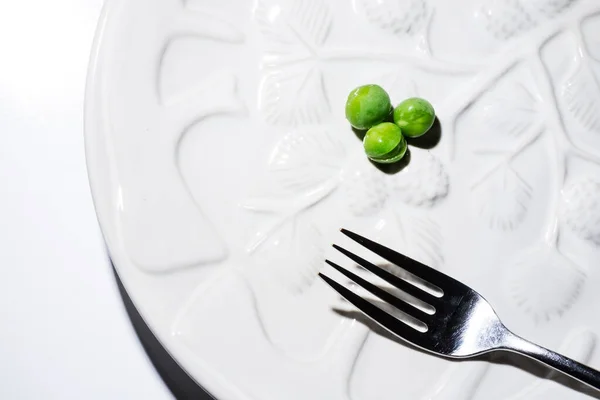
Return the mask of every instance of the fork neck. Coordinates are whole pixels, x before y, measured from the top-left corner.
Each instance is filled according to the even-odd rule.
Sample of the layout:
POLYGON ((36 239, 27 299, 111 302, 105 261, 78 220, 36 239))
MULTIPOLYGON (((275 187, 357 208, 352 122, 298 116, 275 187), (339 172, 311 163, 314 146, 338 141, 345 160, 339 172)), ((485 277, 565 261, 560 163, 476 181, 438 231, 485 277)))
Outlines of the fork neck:
POLYGON ((569 358, 522 338, 507 330, 506 345, 501 347, 504 350, 518 353, 544 364, 549 367, 557 371, 561 372, 594 389, 600 390, 600 372, 569 358))

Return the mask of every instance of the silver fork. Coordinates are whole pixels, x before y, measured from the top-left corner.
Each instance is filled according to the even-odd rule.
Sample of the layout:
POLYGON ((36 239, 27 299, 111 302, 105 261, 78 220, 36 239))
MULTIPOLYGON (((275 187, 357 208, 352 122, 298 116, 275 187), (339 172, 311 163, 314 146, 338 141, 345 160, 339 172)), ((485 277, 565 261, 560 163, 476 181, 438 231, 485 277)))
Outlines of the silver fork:
POLYGON ((326 262, 361 287, 407 315, 421 322, 427 328, 424 332, 397 318, 323 274, 319 274, 322 279, 353 305, 377 323, 397 336, 426 351, 445 357, 457 359, 464 359, 495 351, 506 351, 518 353, 533 359, 569 376, 600 391, 600 372, 569 358, 528 341, 514 334, 504 326, 489 303, 477 292, 460 282, 438 271, 393 250, 342 228, 342 233, 378 255, 420 279, 435 287, 435 290, 428 290, 387 271, 335 244, 336 249, 364 268, 393 286, 420 301, 428 304, 434 309, 433 313, 429 313, 414 305, 405 301, 329 260, 326 262))

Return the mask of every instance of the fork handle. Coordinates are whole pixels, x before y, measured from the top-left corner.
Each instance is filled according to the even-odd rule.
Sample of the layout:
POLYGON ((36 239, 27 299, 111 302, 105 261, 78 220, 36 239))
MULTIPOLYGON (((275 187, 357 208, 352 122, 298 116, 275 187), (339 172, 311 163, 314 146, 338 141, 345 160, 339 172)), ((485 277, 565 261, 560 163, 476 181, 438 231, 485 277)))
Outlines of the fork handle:
POLYGON ((575 379, 580 382, 585 384, 595 389, 600 390, 600 372, 572 359, 533 343, 511 333, 511 338, 507 341, 510 345, 506 347, 506 350, 519 353, 546 365, 551 368, 575 379))

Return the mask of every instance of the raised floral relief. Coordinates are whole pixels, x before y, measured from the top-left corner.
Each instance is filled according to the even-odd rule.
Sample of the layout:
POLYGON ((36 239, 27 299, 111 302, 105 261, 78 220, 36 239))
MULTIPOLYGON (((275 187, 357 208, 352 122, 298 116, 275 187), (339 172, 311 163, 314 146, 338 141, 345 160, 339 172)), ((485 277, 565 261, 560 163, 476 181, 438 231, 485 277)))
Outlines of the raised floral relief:
POLYGON ((600 62, 600 12, 595 12, 584 18, 581 24, 582 37, 581 39, 589 56, 597 62, 600 62))
POLYGON ((507 277, 508 281, 507 292, 516 304, 533 317, 535 322, 545 322, 557 317, 561 317, 564 313, 572 307, 581 294, 585 281, 586 275, 580 267, 564 255, 554 246, 543 243, 526 250, 522 253, 517 255, 507 270, 507 277))
POLYGON ((479 213, 488 222, 488 226, 494 230, 511 231, 517 229, 524 220, 531 205, 532 201, 532 187, 510 163, 509 159, 497 168, 493 170, 477 181, 472 185, 472 192, 477 197, 479 204, 479 213))
POLYGON ((444 238, 441 231, 441 227, 435 219, 424 216, 403 216, 399 213, 396 213, 396 222, 399 232, 398 239, 398 243, 402 243, 402 247, 407 254, 431 267, 439 269, 443 268, 445 259, 444 254, 444 238))
POLYGON ((474 106, 474 121, 471 121, 473 128, 482 132, 489 132, 490 135, 500 137, 506 135, 514 137, 518 137, 525 134, 530 131, 535 123, 539 124, 541 118, 539 100, 524 83, 511 81, 502 81, 489 93, 482 97, 474 106))
POLYGON ((581 53, 579 53, 576 60, 575 70, 562 86, 561 94, 564 98, 567 105, 567 109, 577 121, 581 127, 600 135, 600 115, 598 111, 600 108, 600 63, 581 53))
MULTIPOLYGON (((261 62, 263 73, 258 95, 259 109, 269 124, 280 126, 296 126, 304 124, 319 124, 327 121, 331 111, 328 90, 325 84, 324 65, 337 61, 342 65, 350 61, 375 62, 385 64, 392 62, 430 71, 436 71, 443 74, 466 74, 473 71, 472 66, 465 66, 438 60, 432 57, 429 48, 426 27, 429 23, 433 8, 424 0, 367 2, 361 5, 369 9, 369 21, 380 24, 387 33, 405 36, 416 43, 421 51, 409 54, 394 48, 389 51, 353 46, 348 50, 348 43, 335 45, 328 44, 330 34, 336 22, 330 3, 325 0, 291 0, 285 3, 273 0, 259 0, 254 10, 254 19, 260 32, 264 51, 261 62), (403 18, 396 19, 394 11, 405 11, 403 18), (379 21, 385 15, 392 19, 390 23, 379 21), (291 92, 294 96, 285 96, 291 92)), ((393 70, 397 71, 397 65, 392 64, 393 70)))
POLYGON ((496 38, 500 40, 507 40, 535 28, 539 24, 544 22, 556 16, 579 0, 482 0, 479 12, 483 15, 485 22, 485 29, 496 38))
POLYGON ((349 168, 345 171, 343 176, 344 182, 344 197, 351 214, 358 217, 371 216, 376 214, 382 210, 385 206, 389 196, 389 192, 385 177, 379 171, 369 164, 362 164, 353 168, 349 168))
POLYGON ((562 216, 568 228, 574 232, 579 238, 590 242, 597 246, 600 246, 600 182, 588 178, 576 182, 566 187, 563 191, 563 212, 562 216))
POLYGON ((400 37, 406 36, 411 37, 419 36, 421 44, 424 50, 429 51, 429 46, 427 42, 427 32, 428 26, 431 21, 433 7, 429 4, 428 0, 383 0, 379 1, 359 0, 358 2, 360 9, 368 21, 375 26, 400 37))
MULTIPOLYGON (((464 98, 441 113, 450 118, 442 121, 445 128, 462 118, 468 118, 467 126, 485 133, 491 140, 477 144, 473 154, 483 158, 492 155, 490 165, 474 176, 470 189, 480 205, 479 211, 491 229, 509 233, 518 230, 527 217, 532 204, 539 202, 532 184, 524 177, 515 161, 523 157, 531 146, 539 146, 540 138, 555 138, 558 144, 570 133, 561 121, 547 119, 560 106, 553 94, 562 95, 567 106, 564 111, 572 114, 583 127, 594 131, 596 122, 592 113, 594 95, 599 95, 595 82, 578 84, 580 69, 572 69, 573 73, 562 86, 545 71, 547 67, 541 58, 534 56, 530 59, 506 61, 505 68, 479 72, 463 94, 464 98), (514 75, 517 66, 530 70, 537 77, 529 83, 514 75), (592 101, 581 101, 582 96, 588 96, 592 101)), ((444 264, 443 241, 439 224, 433 219, 416 215, 405 216, 397 206, 426 209, 434 206, 449 194, 450 180, 441 160, 429 152, 416 150, 407 168, 394 176, 383 176, 370 165, 345 161, 325 163, 324 156, 319 162, 329 167, 318 169, 321 183, 328 182, 324 191, 319 184, 299 184, 294 198, 303 198, 313 188, 317 196, 304 203, 313 207, 328 195, 343 196, 350 215, 359 218, 368 218, 381 215, 379 227, 384 230, 392 229, 400 247, 416 258, 437 268, 444 264), (400 211, 390 213, 391 204, 400 211)), ((548 240, 516 255, 506 267, 507 292, 515 304, 539 323, 559 317, 573 307, 582 291, 586 280, 584 269, 561 252, 557 245, 558 208, 564 183, 560 170, 554 177, 554 191, 547 223, 548 240), (542 274, 548 279, 533 288, 532 284, 542 274)), ((299 71, 293 81, 302 83, 314 96, 314 105, 327 99, 323 76, 311 63, 316 60, 326 60, 321 49, 327 37, 309 35, 310 40, 293 39, 300 52, 295 57, 286 53, 268 52, 263 62, 271 69, 265 76, 265 82, 284 69, 299 71)), ((501 5, 505 14, 494 12, 494 18, 510 20, 509 16, 518 16, 517 20, 488 27, 498 39, 507 39, 527 31, 547 19, 555 17, 576 2, 538 2, 523 6, 518 0, 501 5), (519 26, 519 19, 531 22, 531 26, 519 26)), ((420 35, 433 10, 427 2, 418 2, 414 15, 396 17, 380 12, 388 7, 401 7, 401 3, 385 2, 372 6, 364 15, 369 22, 390 33, 408 37, 420 35)), ((282 113, 264 110, 266 116, 277 115, 276 120, 284 125, 313 124, 324 121, 327 115, 314 112, 302 105, 306 103, 301 89, 293 87, 300 95, 283 108, 290 111, 282 113), (298 109, 304 117, 293 116, 298 109)), ((584 217, 568 214, 580 209, 578 205, 564 211, 568 226, 578 232, 582 239, 594 242, 598 235, 590 225, 585 226, 584 217)), ((403 73, 388 73, 384 78, 393 82, 399 93, 418 94, 417 84, 403 73)), ((272 103, 282 105, 281 94, 274 94, 262 86, 260 97, 262 106, 272 103)), ((561 160, 570 152, 585 154, 584 150, 567 148, 563 154, 559 151, 558 168, 566 168, 561 160)), ((306 133, 316 141, 332 142, 329 135, 306 133)), ((319 268, 317 262, 307 264, 305 277, 319 268)), ((309 288, 311 279, 299 279, 296 288, 309 288)), ((288 134, 276 148, 285 148, 290 139, 288 134)), ((564 192, 579 197, 583 188, 564 192)), ((531 47, 532 54, 539 52, 545 41, 539 41, 540 47, 531 47)), ((331 22, 330 13, 326 11, 327 17, 321 20, 331 22)), ((594 208, 587 199, 584 208, 594 208)), ((267 19, 260 24, 274 25, 267 19)), ((259 235, 270 230, 260 228, 259 235)), ((281 75, 271 82, 283 80, 281 75)), ((584 190, 594 187, 588 183, 584 190)), ((320 109, 329 112, 329 106, 320 109)))
MULTIPOLYGON (((475 178, 471 187, 490 228, 508 232, 518 230, 526 219, 533 203, 548 204, 548 214, 543 229, 546 233, 544 242, 524 251, 507 264, 506 274, 510 295, 516 305, 540 322, 561 316, 574 305, 581 292, 586 280, 585 268, 569 258, 558 244, 561 226, 559 219, 580 238, 594 244, 594 232, 583 221, 583 215, 592 219, 594 201, 593 183, 575 183, 567 188, 565 179, 569 174, 569 159, 578 158, 600 166, 600 160, 591 146, 583 147, 579 145, 581 139, 596 131, 596 115, 591 111, 600 92, 596 79, 595 62, 588 54, 580 26, 575 26, 572 30, 548 32, 548 36, 523 59, 493 80, 484 82, 490 83, 459 116, 462 126, 484 132, 486 140, 476 144, 474 155, 485 156, 491 165, 475 178), (522 175, 515 161, 529 157, 525 151, 530 147, 540 145, 541 138, 552 147, 547 153, 552 169, 547 175, 550 179, 551 196, 545 199, 538 198, 530 181, 522 175), (579 49, 571 65, 564 65, 564 60, 546 56, 549 51, 569 53, 573 48, 579 49), (547 278, 533 285, 539 274, 543 274, 547 278), (527 76, 518 70, 530 70, 527 76)), ((497 7, 507 7, 509 3, 496 2, 497 7)))
MULTIPOLYGON (((257 1, 253 16, 264 52, 261 56, 261 83, 258 89, 258 109, 264 122, 281 130, 264 175, 241 205, 252 215, 262 215, 245 245, 245 254, 255 268, 245 278, 262 327, 271 344, 289 358, 306 362, 300 343, 302 334, 288 340, 288 327, 280 328, 279 320, 287 317, 270 302, 275 298, 283 299, 293 312, 306 317, 315 312, 315 302, 308 301, 327 250, 326 235, 313 213, 328 207, 338 216, 371 224, 374 239, 396 240, 394 247, 435 268, 443 268, 445 260, 443 226, 434 213, 453 192, 449 161, 437 151, 411 150, 411 162, 398 174, 386 175, 364 160, 358 161, 329 125, 332 109, 323 62, 360 58, 386 62, 393 65, 384 77, 393 82, 401 95, 419 94, 417 83, 405 72, 426 67, 433 75, 448 67, 454 73, 472 77, 439 107, 447 147, 463 144, 462 125, 488 136, 468 149, 485 167, 469 175, 468 195, 472 197, 485 224, 481 229, 508 237, 519 233, 537 204, 547 205, 548 213, 539 229, 546 234, 545 240, 516 254, 503 268, 507 296, 514 305, 540 324, 562 316, 576 305, 588 277, 587 271, 564 253, 557 242, 563 226, 591 245, 600 245, 600 182, 589 178, 565 185, 569 157, 577 157, 600 164, 599 158, 571 140, 584 130, 600 134, 600 121, 593 111, 600 108, 597 53, 583 51, 562 77, 552 76, 540 52, 563 28, 551 32, 543 39, 536 38, 499 65, 481 63, 477 68, 447 64, 426 53, 422 59, 395 54, 369 53, 368 49, 346 52, 329 48, 336 15, 330 3, 324 0, 257 1), (551 188, 549 198, 542 198, 518 161, 528 158, 528 149, 546 147, 551 188), (247 277, 258 270, 270 277, 268 284, 247 277), (514 72, 521 67, 531 72, 531 82, 514 72)), ((489 33, 501 41, 526 36, 546 22, 577 6, 578 0, 494 1, 476 1, 489 33)), ((435 1, 418 0, 369 2, 358 0, 355 7, 371 28, 415 42, 417 48, 427 43, 427 30, 435 11, 435 1)), ((487 366, 462 369, 450 368, 428 398, 475 398, 488 370, 487 366)), ((344 371, 352 371, 365 342, 355 339, 343 352, 356 352, 356 359, 347 358, 344 371)), ((517 393, 513 399, 528 398, 522 393, 543 396, 549 389, 545 386, 531 386, 517 393)), ((310 354, 322 355, 331 350, 331 337, 318 332, 321 347, 310 354)), ((577 43, 582 48, 591 48, 589 33, 577 43)), ((581 21, 581 15, 576 14, 571 29, 581 21)), ((355 398, 349 392, 339 398, 355 398)), ((305 328, 291 324, 299 333, 305 328)))
POLYGON ((282 7, 279 3, 266 0, 259 0, 255 9, 255 19, 265 39, 266 52, 264 62, 267 69, 261 85, 259 97, 259 106, 263 112, 267 121, 272 124, 294 126, 302 124, 313 124, 321 122, 329 115, 330 107, 325 89, 321 70, 317 63, 318 51, 326 42, 333 19, 329 8, 323 0, 295 0, 290 7, 282 7))
POLYGON ((275 147, 272 153, 267 174, 257 193, 250 196, 241 203, 242 207, 252 212, 257 212, 272 215, 271 221, 257 229, 255 236, 247 243, 246 250, 252 254, 264 241, 280 228, 291 221, 302 212, 315 205, 328 196, 338 187, 341 180, 341 173, 345 160, 346 154, 343 146, 326 131, 304 129, 294 131, 284 136, 275 147))
POLYGON ((488 222, 488 226, 493 230, 512 231, 518 228, 526 217, 533 200, 532 186, 522 175, 513 162, 523 155, 524 151, 536 141, 542 133, 541 113, 539 109, 539 101, 525 84, 504 78, 477 99, 471 110, 466 116, 468 129, 478 132, 482 139, 477 141, 478 144, 473 153, 489 163, 471 184, 471 189, 479 205, 479 213, 488 222))
POLYGON ((432 207, 447 196, 450 186, 449 177, 444 166, 440 160, 431 153, 424 151, 412 150, 410 163, 402 173, 396 174, 390 181, 391 190, 403 203, 414 206, 428 208, 432 207))

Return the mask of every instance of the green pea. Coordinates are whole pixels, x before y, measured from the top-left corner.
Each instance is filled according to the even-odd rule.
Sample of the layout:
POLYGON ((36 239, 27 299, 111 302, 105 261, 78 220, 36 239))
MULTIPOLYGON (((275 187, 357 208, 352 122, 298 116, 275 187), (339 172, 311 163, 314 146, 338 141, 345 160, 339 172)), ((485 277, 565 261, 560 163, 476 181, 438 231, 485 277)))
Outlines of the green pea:
POLYGON ((412 138, 418 137, 426 133, 432 126, 435 120, 435 111, 432 105, 424 99, 415 97, 402 101, 395 109, 393 115, 394 122, 402 129, 402 133, 407 137, 412 138))
POLYGON ((386 122, 377 125, 368 130, 363 140, 363 144, 365 152, 370 159, 375 162, 387 164, 397 162, 405 155, 407 148, 407 143, 400 128, 392 123, 386 122))
POLYGON ((384 89, 377 85, 370 84, 359 87, 351 91, 347 99, 345 111, 347 119, 353 127, 363 130, 368 129, 385 120, 389 115, 392 109, 390 98, 388 94, 384 89))

